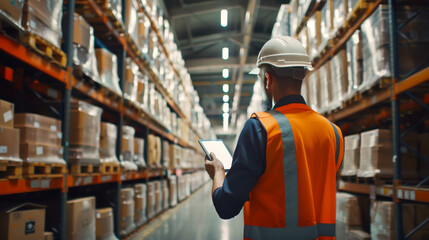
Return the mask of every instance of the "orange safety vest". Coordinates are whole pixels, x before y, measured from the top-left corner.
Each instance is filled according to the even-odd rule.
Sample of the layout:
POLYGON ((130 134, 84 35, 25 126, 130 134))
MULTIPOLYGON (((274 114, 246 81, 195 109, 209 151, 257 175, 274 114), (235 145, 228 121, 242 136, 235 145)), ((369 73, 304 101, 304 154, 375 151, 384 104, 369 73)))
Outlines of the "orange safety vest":
POLYGON ((251 118, 257 118, 263 125, 267 132, 266 163, 265 171, 249 195, 249 201, 244 204, 244 239, 279 239, 310 240, 314 239, 327 240, 335 240, 336 200, 336 175, 342 160, 344 152, 344 144, 341 130, 325 118, 304 104, 292 103, 270 111, 253 114, 251 118))

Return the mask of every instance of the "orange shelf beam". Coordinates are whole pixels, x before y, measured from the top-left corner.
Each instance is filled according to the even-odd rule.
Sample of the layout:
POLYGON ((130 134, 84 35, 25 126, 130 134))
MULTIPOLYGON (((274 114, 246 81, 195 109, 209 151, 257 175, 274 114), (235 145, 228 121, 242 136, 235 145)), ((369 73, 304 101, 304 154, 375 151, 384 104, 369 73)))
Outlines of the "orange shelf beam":
POLYGON ((375 198, 376 195, 381 196, 389 197, 393 197, 393 187, 388 185, 382 186, 378 186, 367 184, 362 184, 349 182, 339 181, 339 190, 347 192, 364 194, 368 194, 372 197, 370 198, 375 198))
POLYGON ((429 80, 429 67, 426 67, 426 68, 401 81, 395 84, 395 89, 394 87, 395 93, 396 95, 408 90, 412 88, 429 80))
POLYGON ((425 188, 421 188, 405 187, 403 186, 398 188, 397 195, 399 199, 412 201, 416 201, 420 202, 429 203, 429 189, 425 188))
POLYGON ((67 184, 68 188, 83 186, 89 185, 100 184, 116 182, 119 182, 119 174, 95 174, 93 175, 68 175, 67 178, 67 184))
POLYGON ((4 180, 0 180, 0 195, 6 195, 33 192, 50 190, 59 189, 64 189, 64 178, 60 177, 61 178, 54 178, 32 179, 22 179, 4 180))
POLYGON ((43 57, 39 55, 31 50, 9 38, 4 35, 0 35, 0 50, 14 57, 48 75, 65 84, 66 84, 66 70, 50 62, 43 57))

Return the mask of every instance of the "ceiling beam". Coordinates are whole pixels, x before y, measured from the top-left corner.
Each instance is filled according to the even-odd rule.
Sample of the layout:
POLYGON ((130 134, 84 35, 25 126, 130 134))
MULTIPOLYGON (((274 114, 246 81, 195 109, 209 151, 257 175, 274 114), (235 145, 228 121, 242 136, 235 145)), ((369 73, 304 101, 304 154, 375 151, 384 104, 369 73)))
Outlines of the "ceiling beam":
MULTIPOLYGON (((229 68, 230 70, 234 70, 240 66, 240 59, 236 57, 231 57, 227 60, 224 60, 221 58, 194 59, 188 59, 184 62, 189 73, 193 74, 196 73, 206 73, 221 72, 225 68, 229 68)), ((250 70, 255 67, 257 56, 252 56, 247 59, 246 63, 242 66, 245 71, 250 70)))
MULTIPOLYGON (((200 98, 221 98, 226 94, 224 93, 215 93, 213 94, 202 94, 201 93, 200 98)), ((250 92, 243 92, 241 95, 241 97, 251 97, 252 95, 252 93, 250 92)))
POLYGON ((231 125, 235 125, 236 120, 237 116, 237 111, 239 107, 240 96, 242 87, 243 76, 244 66, 246 63, 249 48, 251 37, 253 31, 255 19, 257 19, 258 9, 261 0, 250 0, 246 11, 244 25, 244 33, 243 46, 240 50, 240 58, 237 82, 235 86, 235 93, 233 98, 231 116, 231 125))
POLYGON ((169 9, 169 13, 171 20, 175 20, 177 19, 191 16, 204 14, 215 11, 219 11, 221 9, 244 8, 243 4, 242 6, 243 1, 241 0, 231 0, 227 1, 209 1, 192 4, 186 4, 181 8, 169 9))
MULTIPOLYGON (((224 81, 193 81, 193 85, 197 87, 198 86, 211 86, 227 84, 231 84, 231 81, 227 81, 228 80, 224 81)), ((246 80, 241 83, 243 84, 254 84, 255 82, 255 80, 246 80)))

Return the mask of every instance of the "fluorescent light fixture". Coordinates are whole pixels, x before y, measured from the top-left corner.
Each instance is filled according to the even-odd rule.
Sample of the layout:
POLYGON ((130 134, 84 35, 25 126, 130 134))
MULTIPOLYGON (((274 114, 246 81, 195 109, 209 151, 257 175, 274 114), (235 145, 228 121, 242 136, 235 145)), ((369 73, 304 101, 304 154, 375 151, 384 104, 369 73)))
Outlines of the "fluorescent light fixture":
POLYGON ((225 80, 226 79, 229 77, 229 69, 225 68, 224 70, 223 68, 222 75, 225 80))
POLYGON ((223 98, 223 100, 225 103, 229 101, 229 95, 224 95, 223 98))
POLYGON ((221 11, 221 23, 220 23, 222 27, 227 27, 228 21, 228 10, 224 9, 222 10, 221 11))
POLYGON ((224 47, 222 50, 222 57, 224 60, 228 60, 229 56, 229 49, 228 47, 224 47))
POLYGON ((223 129, 224 131, 228 131, 229 127, 229 113, 223 113, 223 129))
POLYGON ((223 112, 225 113, 229 112, 229 103, 223 103, 223 112))
POLYGON ((223 91, 224 93, 228 93, 229 91, 229 85, 227 84, 223 84, 223 91))

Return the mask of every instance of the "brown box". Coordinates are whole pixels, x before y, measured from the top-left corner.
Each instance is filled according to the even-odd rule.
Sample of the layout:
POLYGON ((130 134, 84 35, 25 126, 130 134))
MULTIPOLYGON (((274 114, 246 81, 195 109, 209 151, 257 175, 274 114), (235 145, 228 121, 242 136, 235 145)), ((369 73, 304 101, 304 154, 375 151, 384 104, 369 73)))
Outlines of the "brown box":
POLYGON ((44 240, 54 240, 53 235, 53 233, 51 232, 44 232, 44 240))
POLYGON ((45 208, 44 206, 31 203, 26 203, 16 206, 2 206, 2 211, 0 211, 0 239, 27 240, 39 240, 44 238, 45 218, 45 208))
POLYGON ((19 159, 19 136, 20 138, 19 130, 17 129, 10 128, 0 127, 0 159, 4 159, 8 160, 19 159))
POLYGON ((56 119, 45 116, 40 115, 31 113, 16 113, 15 116, 14 122, 14 126, 20 128, 27 127, 31 127, 48 130, 54 131, 58 133, 61 133, 61 121, 60 121, 56 119))
POLYGON ((121 207, 120 228, 120 234, 122 235, 126 235, 128 234, 135 229, 134 218, 135 207, 134 198, 134 192, 133 188, 123 188, 125 189, 121 189, 120 193, 121 197, 121 207))
POLYGON ((148 137, 148 166, 154 168, 161 167, 160 160, 161 162, 161 141, 159 137, 151 134, 148 137))
POLYGON ((38 0, 25 0, 25 2, 23 10, 24 14, 29 13, 33 14, 39 18, 41 22, 54 31, 61 33, 62 8, 63 6, 62 1, 38 0))
POLYGON ((21 24, 22 11, 23 5, 23 1, 25 0, 10 0, 8 1, 0 1, 0 10, 4 12, 14 20, 17 24, 21 24))
POLYGON ((73 43, 76 43, 88 50, 89 50, 90 42, 91 35, 93 34, 93 30, 92 28, 86 21, 83 17, 76 13, 74 14, 73 43))
POLYGON ((95 201, 95 197, 88 197, 67 201, 67 239, 70 240, 91 239, 95 239, 96 233, 96 222, 95 201))
POLYGON ((34 144, 30 143, 23 143, 25 144, 20 144, 19 148, 20 152, 20 156, 24 161, 33 162, 35 161, 40 162, 45 162, 43 161, 52 162, 62 162, 62 147, 53 145, 34 144))
POLYGON ((111 123, 103 122, 102 121, 101 126, 100 137, 106 137, 115 138, 116 140, 117 134, 117 126, 111 123))
POLYGON ((46 17, 37 13, 33 11, 23 11, 22 24, 23 27, 28 31, 33 33, 46 40, 52 44, 59 49, 60 49, 61 37, 61 31, 55 31, 54 29, 50 28, 50 26, 45 23, 46 19, 46 17))
POLYGON ((146 212, 147 200, 146 195, 147 197, 146 185, 144 184, 138 184, 134 185, 135 195, 134 197, 135 205, 134 223, 138 226, 146 222, 146 212))
POLYGON ((20 132, 20 144, 27 143, 40 144, 57 146, 61 146, 61 139, 57 132, 40 128, 29 127, 25 127, 21 128, 22 127, 19 128, 20 132))
POLYGON ((14 128, 14 104, 0 99, 0 127, 14 128))
POLYGON ((100 209, 96 209, 96 239, 98 240, 102 240, 106 239, 115 240, 117 239, 115 235, 114 234, 113 217, 113 213, 112 208, 104 208, 100 209))
POLYGON ((74 130, 70 132, 70 136, 69 141, 70 145, 85 146, 95 147, 99 147, 100 141, 99 133, 96 129, 92 129, 88 128, 89 129, 74 129, 74 130))
POLYGON ((73 129, 91 129, 98 130, 100 125, 100 116, 97 114, 91 114, 87 112, 83 111, 71 110, 70 115, 70 128, 73 129))

